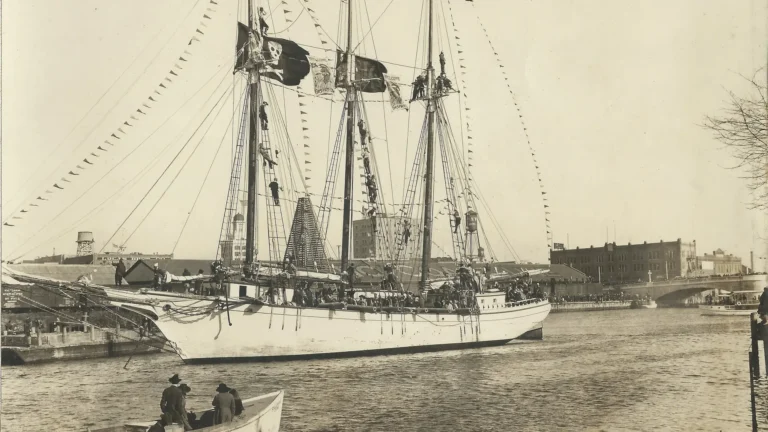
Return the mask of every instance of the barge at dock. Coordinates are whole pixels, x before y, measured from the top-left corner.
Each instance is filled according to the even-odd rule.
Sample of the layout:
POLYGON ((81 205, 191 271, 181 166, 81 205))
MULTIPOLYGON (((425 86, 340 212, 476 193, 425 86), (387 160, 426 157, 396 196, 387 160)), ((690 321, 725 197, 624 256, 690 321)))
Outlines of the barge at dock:
POLYGON ((2 337, 1 361, 3 366, 41 363, 62 360, 77 360, 126 356, 145 354, 160 353, 164 347, 164 342, 144 339, 134 330, 109 329, 97 329, 90 325, 87 331, 75 331, 71 332, 64 330, 58 333, 42 333, 36 336, 8 335, 2 337))

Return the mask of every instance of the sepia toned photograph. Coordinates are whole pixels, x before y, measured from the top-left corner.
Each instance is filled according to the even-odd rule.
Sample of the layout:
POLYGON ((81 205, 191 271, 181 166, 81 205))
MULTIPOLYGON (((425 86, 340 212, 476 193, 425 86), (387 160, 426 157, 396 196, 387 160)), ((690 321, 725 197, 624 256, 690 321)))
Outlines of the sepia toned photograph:
POLYGON ((768 431, 768 0, 115 0, 7 0, 0 2, 0 187, 2 278, 0 282, 0 432, 144 432, 569 431, 768 431))

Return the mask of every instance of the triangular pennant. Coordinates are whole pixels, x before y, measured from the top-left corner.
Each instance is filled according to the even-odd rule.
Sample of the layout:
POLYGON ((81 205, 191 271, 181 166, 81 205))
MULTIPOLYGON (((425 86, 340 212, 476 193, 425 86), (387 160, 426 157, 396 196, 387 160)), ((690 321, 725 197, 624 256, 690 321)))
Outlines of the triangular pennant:
POLYGON ((111 134, 111 136, 117 139, 119 139, 121 138, 116 135, 116 134, 112 133, 114 134, 111 134))
POLYGON ((211 19, 211 17, 206 14, 205 15, 204 13, 203 18, 207 19, 211 19))
POLYGON ((90 154, 95 157, 99 157, 99 156, 92 152, 90 154))
POLYGON ((28 211, 24 209, 23 210, 22 208, 21 213, 25 213, 28 211))
POLYGON ((124 134, 125 134, 125 131, 122 130, 122 128, 118 128, 118 131, 124 134))
POLYGON ((68 183, 71 183, 71 181, 63 177, 62 176, 61 180, 68 183))
MULTIPOLYGON (((151 108, 150 106, 145 103, 141 104, 146 108, 151 108)), ((142 113, 144 114, 143 111, 142 113)))
POLYGON ((39 207, 37 204, 31 203, 30 206, 35 207, 39 207))
POLYGON ((175 67, 179 69, 183 69, 180 65, 176 64, 174 64, 174 68, 175 67))
POLYGON ((89 161, 88 160, 87 158, 82 160, 84 161, 82 162, 85 162, 91 165, 93 165, 93 163, 89 161))
POLYGON ((154 102, 156 102, 156 101, 151 95, 148 99, 154 102))
POLYGON ((134 120, 138 120, 138 118, 131 114, 130 117, 130 118, 134 120))
POLYGON ((162 82, 159 86, 163 88, 167 88, 162 82))
POLYGON ((154 90, 154 93, 158 95, 162 95, 162 92, 161 94, 158 90, 154 90))
POLYGON ((36 199, 38 200, 47 201, 47 199, 43 198, 40 196, 39 195, 36 199))
POLYGON ((200 29, 196 29, 196 32, 202 34, 200 35, 204 35, 204 34, 200 29))
POLYGON ((172 70, 171 69, 169 73, 172 75, 177 76, 179 75, 172 70))
POLYGON ((14 227, 16 225, 9 224, 7 221, 6 223, 5 221, 4 226, 14 227))
POLYGON ((180 59, 178 60, 186 62, 187 60, 182 56, 178 58, 180 59))
POLYGON ((53 185, 53 186, 59 189, 63 190, 63 188, 56 183, 53 185))
POLYGON ((124 125, 131 126, 131 127, 134 125, 132 125, 126 121, 125 120, 124 125))
POLYGON ((97 149, 103 151, 108 151, 100 146, 98 146, 97 149))
POLYGON ((76 165, 76 168, 83 170, 85 169, 79 165, 76 165))
POLYGON ((138 112, 142 114, 145 115, 147 114, 140 109, 137 109, 137 113, 138 112))

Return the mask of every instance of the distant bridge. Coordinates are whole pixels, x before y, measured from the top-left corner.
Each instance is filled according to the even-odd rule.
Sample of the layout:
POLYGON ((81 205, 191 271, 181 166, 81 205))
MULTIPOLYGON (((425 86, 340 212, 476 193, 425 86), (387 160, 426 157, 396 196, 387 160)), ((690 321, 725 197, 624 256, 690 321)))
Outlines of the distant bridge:
POLYGON ((649 296, 659 303, 674 303, 702 292, 717 289, 731 291, 761 291, 766 286, 767 274, 753 275, 697 278, 641 283, 621 286, 622 291, 629 294, 636 294, 640 296, 649 296))

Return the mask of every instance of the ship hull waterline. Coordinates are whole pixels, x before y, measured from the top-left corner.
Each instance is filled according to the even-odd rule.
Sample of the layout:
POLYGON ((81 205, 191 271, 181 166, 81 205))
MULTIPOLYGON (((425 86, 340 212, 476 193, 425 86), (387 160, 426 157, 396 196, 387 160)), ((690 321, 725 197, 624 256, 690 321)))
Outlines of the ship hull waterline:
POLYGON ((151 318, 184 362, 188 364, 274 361, 385 355, 465 349, 504 345, 541 324, 550 312, 551 306, 546 300, 511 306, 502 303, 490 304, 478 314, 406 312, 375 312, 269 305, 252 303, 230 304, 228 309, 220 302, 198 299, 173 298, 165 297, 151 305, 120 301, 113 301, 115 305, 128 308, 151 318))

